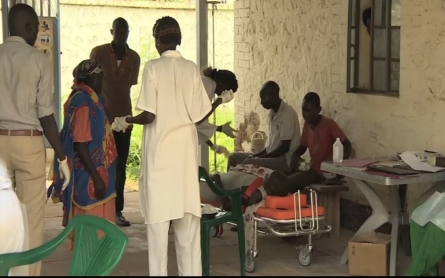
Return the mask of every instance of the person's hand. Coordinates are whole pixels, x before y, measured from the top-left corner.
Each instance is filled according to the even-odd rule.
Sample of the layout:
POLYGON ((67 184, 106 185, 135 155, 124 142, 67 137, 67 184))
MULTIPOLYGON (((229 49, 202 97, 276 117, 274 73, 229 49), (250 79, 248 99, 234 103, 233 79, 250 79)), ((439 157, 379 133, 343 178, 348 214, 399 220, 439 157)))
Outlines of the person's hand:
POLYGON ((114 131, 121 132, 125 133, 127 129, 131 124, 130 124, 126 122, 126 118, 130 117, 129 114, 128 116, 122 117, 117 117, 115 118, 113 123, 112 124, 112 128, 114 131))
POLYGON ((227 90, 223 92, 222 93, 218 98, 220 98, 222 101, 222 103, 228 103, 233 100, 234 96, 234 94, 232 90, 227 90))
POLYGON ((102 178, 98 177, 93 179, 94 185, 95 197, 100 200, 101 200, 105 197, 106 191, 106 186, 102 178))
POLYGON ((230 152, 223 146, 217 145, 215 144, 210 148, 218 154, 224 154, 227 158, 230 154, 230 152))
POLYGON ((231 138, 236 138, 235 132, 236 134, 237 130, 234 129, 230 126, 231 122, 227 122, 221 126, 221 132, 222 132, 227 136, 231 138))
POLYGON ((70 181, 71 173, 68 163, 67 158, 65 158, 65 159, 61 161, 59 159, 59 173, 60 179, 62 179, 64 180, 62 188, 62 192, 65 190, 68 185, 70 181))
POLYGON ((304 160, 299 156, 294 153, 291 158, 290 165, 290 169, 293 170, 298 170, 299 168, 300 163, 304 160))

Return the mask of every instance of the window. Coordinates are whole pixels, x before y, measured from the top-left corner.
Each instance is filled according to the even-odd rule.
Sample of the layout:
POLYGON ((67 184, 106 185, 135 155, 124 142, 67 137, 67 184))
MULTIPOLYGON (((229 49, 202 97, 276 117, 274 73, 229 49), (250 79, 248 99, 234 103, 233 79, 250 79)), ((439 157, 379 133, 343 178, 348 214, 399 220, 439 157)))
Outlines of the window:
POLYGON ((361 93, 392 96, 399 97, 400 61, 400 33, 401 7, 400 0, 349 0, 348 41, 347 58, 348 56, 347 75, 347 91, 353 93, 361 93))

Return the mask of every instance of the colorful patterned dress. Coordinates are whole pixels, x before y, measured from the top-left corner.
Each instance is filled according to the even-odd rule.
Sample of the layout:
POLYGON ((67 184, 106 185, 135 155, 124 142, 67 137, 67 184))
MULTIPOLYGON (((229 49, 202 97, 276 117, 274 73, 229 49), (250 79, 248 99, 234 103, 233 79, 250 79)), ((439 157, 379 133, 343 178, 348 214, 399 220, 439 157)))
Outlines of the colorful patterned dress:
POLYGON ((77 84, 73 87, 74 91, 69 97, 64 106, 64 116, 63 127, 61 133, 61 139, 71 172, 71 179, 67 188, 61 193, 63 182, 59 176, 59 167, 57 159, 54 160, 54 173, 51 197, 54 203, 63 202, 63 226, 66 226, 72 217, 79 214, 88 214, 98 216, 109 220, 115 223, 115 185, 116 177, 115 162, 117 154, 115 142, 109 121, 107 119, 104 107, 105 100, 103 96, 97 94, 89 87, 83 84, 77 84), (106 192, 105 196, 102 200, 98 200, 95 196, 95 190, 93 180, 75 151, 74 142, 84 143, 88 143, 88 149, 93 163, 106 186, 106 192))

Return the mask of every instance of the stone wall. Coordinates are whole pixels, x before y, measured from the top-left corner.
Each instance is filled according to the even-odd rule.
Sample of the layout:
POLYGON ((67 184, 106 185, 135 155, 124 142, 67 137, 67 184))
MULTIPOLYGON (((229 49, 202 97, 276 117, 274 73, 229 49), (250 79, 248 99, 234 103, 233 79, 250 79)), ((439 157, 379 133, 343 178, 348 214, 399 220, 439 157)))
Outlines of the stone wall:
MULTIPOLYGON (((240 81, 240 89, 235 101, 236 123, 242 122, 245 114, 251 111, 257 111, 261 116, 262 130, 266 130, 266 113, 260 105, 258 92, 262 84, 268 80, 275 80, 280 84, 283 98, 297 109, 302 122, 300 108, 302 97, 309 91, 315 91, 321 95, 324 114, 335 119, 347 134, 351 141, 358 157, 368 157, 393 154, 398 151, 411 150, 433 150, 445 153, 443 121, 445 117, 445 35, 445 0, 402 0, 400 98, 352 94, 346 94, 346 69, 348 9, 348 0, 270 0, 266 1, 238 0, 235 4, 235 58, 234 67, 240 81)), ((413 185, 409 187, 408 200, 410 206, 431 185, 413 185)), ((343 197, 360 204, 366 204, 365 197, 353 185, 343 197)), ((388 203, 388 189, 380 186, 374 188, 384 201, 388 203)))

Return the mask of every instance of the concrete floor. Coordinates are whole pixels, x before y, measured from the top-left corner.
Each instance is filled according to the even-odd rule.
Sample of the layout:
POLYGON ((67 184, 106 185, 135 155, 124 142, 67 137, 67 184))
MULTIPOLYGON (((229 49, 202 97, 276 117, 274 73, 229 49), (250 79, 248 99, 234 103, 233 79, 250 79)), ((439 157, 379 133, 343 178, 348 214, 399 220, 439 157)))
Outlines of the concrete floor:
MULTIPOLYGON (((340 265, 339 261, 342 253, 353 233, 345 230, 339 240, 330 239, 326 236, 314 241, 314 251, 311 265, 307 267, 301 266, 298 260, 298 253, 295 247, 306 243, 307 237, 297 239, 292 242, 287 242, 273 235, 259 235, 259 254, 255 272, 251 276, 341 276, 348 275, 348 265, 340 265)), ((146 229, 139 211, 139 194, 135 192, 127 192, 125 196, 125 208, 124 215, 131 222, 133 226, 122 228, 129 238, 129 244, 124 257, 113 275, 142 276, 148 276, 148 269, 146 229)), ((211 276, 239 276, 239 262, 236 233, 230 231, 230 227, 225 227, 225 231, 221 238, 212 238, 211 243, 211 276)), ((44 261, 42 275, 53 276, 62 276, 67 275, 71 260, 68 241, 49 258, 44 261)), ((45 228, 45 239, 50 240, 60 233, 63 228, 61 224, 61 205, 48 202, 46 209, 45 228)), ((171 235, 169 250, 169 275, 178 276, 177 270, 173 239, 171 235)), ((399 252, 398 274, 404 274, 410 262, 411 258, 403 256, 403 252, 399 252)))

